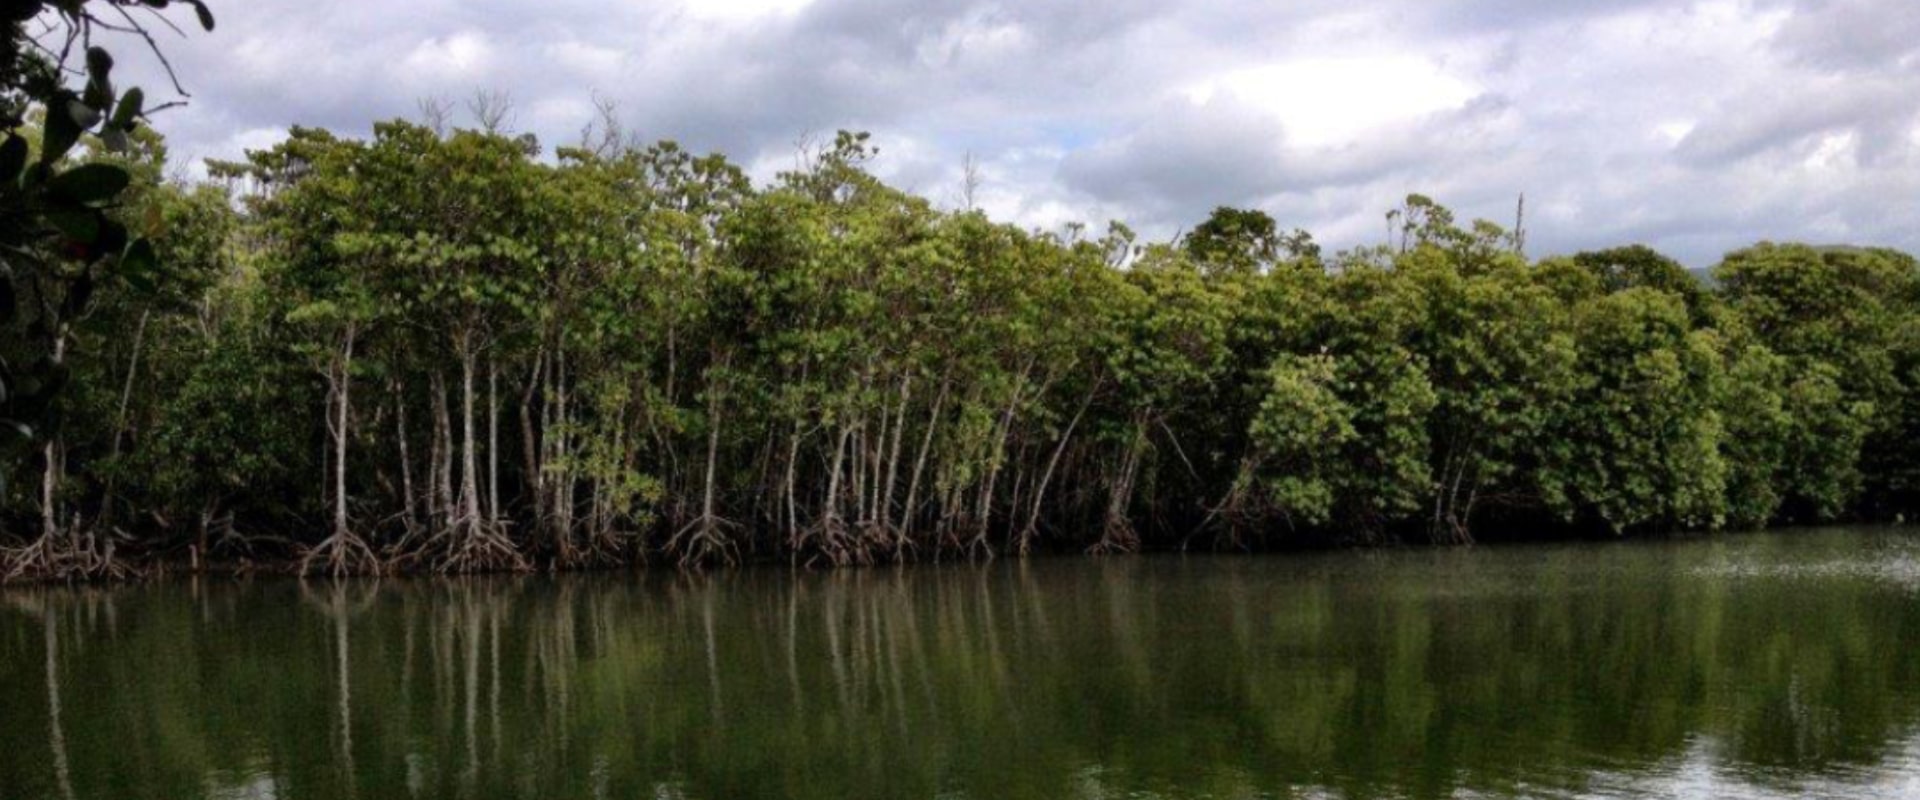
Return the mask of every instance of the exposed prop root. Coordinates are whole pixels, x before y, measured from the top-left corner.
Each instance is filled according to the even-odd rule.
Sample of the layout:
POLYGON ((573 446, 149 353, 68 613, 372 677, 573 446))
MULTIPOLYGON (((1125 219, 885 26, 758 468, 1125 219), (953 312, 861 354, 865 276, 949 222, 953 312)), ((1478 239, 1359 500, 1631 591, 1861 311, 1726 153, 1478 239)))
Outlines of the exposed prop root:
POLYGON ((117 556, 112 536, 97 536, 92 533, 56 533, 44 534, 26 546, 0 552, 0 583, 24 578, 39 580, 121 580, 138 576, 140 571, 117 556))
POLYGON ((1248 531, 1258 531, 1263 520, 1268 518, 1267 511, 1249 488, 1250 478, 1243 475, 1220 502, 1209 509, 1205 517, 1188 538, 1211 531, 1214 547, 1218 549, 1251 550, 1251 543, 1246 535, 1248 531))
POLYGON ((891 543, 892 552, 891 556, 895 563, 906 563, 917 558, 920 544, 909 536, 901 535, 891 543))
POLYGON ((973 517, 969 514, 957 513, 941 520, 938 530, 936 548, 936 553, 963 553, 967 552, 969 542, 962 539, 963 531, 974 530, 973 517))
POLYGON ((1029 522, 1015 538, 1013 549, 1014 555, 1019 558, 1024 558, 1031 555, 1033 542, 1037 540, 1040 534, 1037 525, 1029 522))
POLYGON ((832 566, 841 567, 857 564, 868 565, 872 564, 871 552, 863 538, 854 535, 842 519, 830 514, 825 518, 810 532, 805 541, 814 544, 815 550, 806 563, 811 567, 823 560, 832 566))
POLYGON ((376 575, 381 573, 386 566, 384 561, 360 536, 349 531, 341 531, 335 533, 307 551, 300 560, 298 570, 300 575, 305 576, 314 573, 317 566, 325 574, 335 577, 354 575, 376 575))
POLYGON ((1104 526, 1101 538, 1086 549, 1087 554, 1098 555, 1132 553, 1139 549, 1140 541, 1130 522, 1122 518, 1109 518, 1104 526))
POLYGON ((454 534, 448 548, 436 559, 434 569, 442 574, 488 572, 526 571, 531 568, 529 562, 506 536, 477 525, 468 525, 463 532, 454 534))
POLYGON ((971 538, 965 548, 964 552, 969 560, 977 559, 990 562, 994 559, 996 554, 983 531, 982 533, 971 538))
POLYGON ((857 541, 865 563, 873 563, 882 559, 885 551, 896 547, 901 539, 895 535, 891 525, 886 522, 878 520, 862 521, 858 526, 857 541))
POLYGON ((589 536, 584 544, 576 544, 571 537, 563 538, 551 561, 551 566, 556 569, 571 569, 612 567, 645 562, 646 555, 643 550, 634 546, 631 540, 610 532, 604 532, 589 536))
POLYGON ((740 527, 735 523, 714 515, 704 515, 694 520, 674 534, 665 545, 666 552, 677 555, 677 563, 682 569, 697 567, 716 562, 731 566, 739 562, 738 548, 726 533, 728 529, 740 527))
POLYGON ((452 525, 436 532, 416 547, 404 540, 389 550, 387 569, 396 571, 425 561, 433 572, 444 574, 529 571, 533 566, 516 544, 496 526, 481 524, 463 518, 455 521, 452 525))

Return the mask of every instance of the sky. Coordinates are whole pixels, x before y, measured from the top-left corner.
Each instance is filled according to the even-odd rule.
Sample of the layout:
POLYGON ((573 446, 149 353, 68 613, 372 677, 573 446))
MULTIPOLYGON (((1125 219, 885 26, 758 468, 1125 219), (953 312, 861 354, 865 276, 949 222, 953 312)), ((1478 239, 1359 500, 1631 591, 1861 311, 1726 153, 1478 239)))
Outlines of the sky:
MULTIPOLYGON (((645 0, 208 0, 220 22, 214 32, 160 36, 192 100, 156 119, 187 175, 203 157, 229 158, 276 142, 293 123, 365 135, 376 120, 418 116, 422 98, 452 102, 457 125, 476 91, 501 92, 513 102, 508 126, 551 147, 576 143, 602 100, 638 135, 724 153, 764 181, 793 164, 798 146, 845 129, 870 131, 881 152, 872 169, 893 185, 957 207, 969 158, 977 165, 976 202, 997 219, 1043 229, 1120 219, 1152 239, 1174 236, 1220 205, 1262 208, 1286 228, 1305 228, 1330 250, 1381 242, 1387 212, 1411 191, 1427 194, 1466 217, 1509 223, 1524 192, 1530 256, 1645 242, 1697 268, 1756 240, 1873 244, 1920 251, 1920 1, 1888 0, 991 0, 645 0)), ((123 44, 122 66, 160 97, 157 64, 123 44)))

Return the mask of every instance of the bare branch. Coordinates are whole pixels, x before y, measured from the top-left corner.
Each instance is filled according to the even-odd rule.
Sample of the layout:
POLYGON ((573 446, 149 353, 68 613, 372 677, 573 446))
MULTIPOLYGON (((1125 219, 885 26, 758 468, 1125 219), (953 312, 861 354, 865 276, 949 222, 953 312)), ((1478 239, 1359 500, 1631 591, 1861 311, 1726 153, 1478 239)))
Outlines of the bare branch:
POLYGON ((416 108, 423 124, 438 137, 444 137, 451 116, 452 102, 443 96, 430 95, 416 100, 416 108))
MULTIPOLYGON (((161 64, 176 93, 183 97, 192 97, 181 84, 174 68, 149 32, 123 7, 117 4, 109 4, 131 27, 131 32, 143 39, 149 50, 161 64)), ((96 24, 101 24, 100 20, 89 14, 87 18, 96 24)))
POLYGON ((148 6, 141 7, 151 16, 172 30, 175 34, 185 38, 187 33, 183 30, 155 8, 148 6))
POLYGON ((978 191, 983 181, 979 163, 977 157, 969 150, 964 156, 963 163, 962 188, 962 197, 964 210, 971 212, 977 209, 977 197, 978 191))
POLYGON ((615 157, 623 151, 638 150, 639 146, 635 135, 626 129, 618 114, 617 105, 612 99, 595 92, 593 96, 596 117, 584 126, 581 132, 580 147, 603 159, 615 157))
POLYGON ((511 125, 513 114, 513 102, 507 93, 496 90, 477 90, 468 101, 466 107, 481 130, 489 134, 499 134, 507 132, 511 125))

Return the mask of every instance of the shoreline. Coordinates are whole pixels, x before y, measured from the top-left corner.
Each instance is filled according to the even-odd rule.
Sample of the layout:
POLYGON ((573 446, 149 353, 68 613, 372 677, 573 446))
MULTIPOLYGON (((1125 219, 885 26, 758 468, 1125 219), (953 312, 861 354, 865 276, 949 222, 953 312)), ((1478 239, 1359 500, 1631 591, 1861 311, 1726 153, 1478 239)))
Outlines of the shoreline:
POLYGON ((388 568, 372 571, 302 570, 302 557, 196 561, 191 558, 119 558, 115 563, 116 573, 101 575, 7 575, 13 566, 0 561, 0 589, 36 587, 108 587, 204 578, 238 582, 258 578, 310 580, 422 579, 632 574, 706 575, 783 568, 788 572, 816 574, 920 567, 983 566, 1001 562, 1096 560, 1181 556, 1255 558, 1364 552, 1457 551, 1579 545, 1647 544, 1846 528, 1906 531, 1914 527, 1902 520, 1856 520, 1785 524, 1743 529, 1700 529, 1607 536, 1570 532, 1555 536, 1496 537, 1464 544, 1397 539, 1372 542, 1304 542, 1255 548, 1151 546, 1128 552, 1095 552, 1073 547, 1042 547, 1025 554, 967 555, 963 549, 948 556, 911 556, 840 565, 817 557, 809 561, 785 557, 751 557, 720 564, 678 564, 667 554, 615 562, 557 565, 551 560, 519 569, 473 569, 448 571, 421 564, 395 565, 391 562, 416 556, 399 556, 388 560, 388 568))

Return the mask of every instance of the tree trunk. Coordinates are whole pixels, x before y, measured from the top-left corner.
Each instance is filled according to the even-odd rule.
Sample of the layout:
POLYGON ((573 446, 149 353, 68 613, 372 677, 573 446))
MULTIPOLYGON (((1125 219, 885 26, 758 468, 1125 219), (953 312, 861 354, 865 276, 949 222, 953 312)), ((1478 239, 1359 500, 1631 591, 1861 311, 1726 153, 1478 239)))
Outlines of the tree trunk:
POLYGON ((988 453, 988 470, 976 502, 979 517, 973 545, 992 555, 988 542, 993 506, 993 493, 1000 473, 1006 461, 1013 420, 1026 385, 1026 373, 1023 369, 1021 380, 1017 382, 994 433, 994 442, 988 453))
POLYGON ((844 563, 845 556, 840 550, 841 529, 843 525, 840 509, 841 475, 844 466, 846 450, 852 434, 852 428, 842 427, 836 441, 836 446, 831 463, 824 509, 820 517, 821 547, 835 564, 844 563))
POLYGON ((544 509, 545 491, 541 479, 540 456, 539 444, 532 416, 532 405, 540 383, 544 368, 545 352, 544 347, 536 355, 533 368, 520 404, 519 413, 525 474, 523 480, 527 495, 531 497, 533 522, 536 531, 543 531, 546 523, 544 509))
MULTIPOLYGON (((59 436, 56 434, 49 436, 43 447, 44 467, 41 490, 41 509, 42 535, 48 543, 52 543, 61 530, 57 501, 63 471, 59 436)), ((66 344, 66 326, 61 322, 55 336, 51 363, 57 368, 64 363, 66 344)))
POLYGON ((1051 480, 1079 422, 1083 417, 1100 388, 1100 383, 1096 382, 1095 386, 1089 390, 1080 407, 1062 434, 1061 439, 1056 446, 1034 490, 1034 496, 1027 522, 1021 533, 1019 548, 1023 554, 1029 549, 1031 537, 1037 534, 1037 524, 1043 508, 1047 490, 1051 480))
MULTIPOLYGON (((571 448, 571 436, 569 432, 571 413, 568 385, 566 350, 561 347, 556 354, 553 373, 554 427, 551 436, 551 458, 565 459, 571 448)), ((570 542, 573 535, 574 506, 573 501, 573 467, 568 467, 549 477, 551 497, 549 504, 556 528, 556 536, 566 539, 570 542)))
POLYGON ((912 380, 911 373, 902 379, 897 409, 892 426, 892 437, 886 459, 886 469, 883 483, 884 489, 880 498, 880 505, 877 516, 882 525, 888 524, 892 518, 894 492, 898 476, 898 470, 904 436, 906 427, 912 380))
POLYGON ((717 456, 720 433, 721 415, 718 391, 710 388, 708 408, 708 430, 701 518, 703 526, 710 525, 714 517, 717 474, 717 456))
POLYGON ((848 480, 851 503, 849 515, 856 524, 864 522, 867 495, 866 420, 864 413, 852 429, 853 433, 850 442, 852 449, 852 463, 848 468, 848 480))
POLYGON ((406 412, 407 401, 403 383, 396 379, 392 385, 392 390, 396 412, 396 433, 401 470, 404 509, 403 520, 410 535, 417 522, 417 500, 413 478, 406 412))
POLYGON ((488 378, 488 509, 490 526, 497 528, 501 517, 499 501, 498 438, 498 425, 499 415, 497 369, 492 359, 489 357, 488 378))
POLYGON ((463 436, 462 447, 461 514, 470 529, 483 526, 478 477, 478 456, 476 444, 474 372, 475 360, 469 335, 461 338, 462 400, 462 418, 463 436))
POLYGON ((905 541, 909 534, 914 517, 917 513, 918 493, 941 412, 948 397, 950 386, 948 379, 943 376, 941 390, 931 409, 909 482, 909 487, 906 501, 901 513, 901 521, 898 527, 900 540, 905 541))
POLYGON ((43 447, 44 469, 42 478, 41 497, 42 534, 50 543, 61 530, 56 503, 60 482, 61 469, 59 461, 60 454, 57 437, 50 437, 43 447))
MULTIPOLYGON (((150 311, 143 310, 138 320, 118 407, 110 452, 115 459, 121 454, 122 441, 128 427, 128 418, 130 403, 144 342, 144 332, 148 322, 150 311)), ((102 497, 102 508, 99 522, 103 529, 110 527, 113 508, 115 480, 109 475, 102 497)))
POLYGON ((1144 413, 1136 414, 1134 435, 1123 456, 1119 471, 1111 488, 1101 537, 1097 543, 1089 548, 1089 552, 1130 552, 1138 547, 1138 538, 1129 515, 1133 493, 1133 488, 1146 444, 1149 421, 1144 413))
POLYGON ((435 429, 435 458, 434 513, 439 520, 443 530, 451 530, 456 523, 457 511, 455 506, 452 479, 453 466, 451 422, 443 373, 436 369, 433 374, 432 385, 434 397, 435 429))
POLYGON ((783 489, 787 519, 788 547, 790 551, 797 550, 800 544, 801 528, 798 518, 797 497, 797 477, 799 454, 802 438, 799 428, 799 423, 795 422, 789 438, 783 489))
POLYGON ((349 537, 348 500, 346 477, 346 458, 347 454, 351 404, 350 395, 351 372, 356 336, 357 332, 350 327, 345 334, 336 380, 337 425, 334 434, 335 444, 333 457, 335 505, 333 523, 334 535, 343 538, 349 537))

